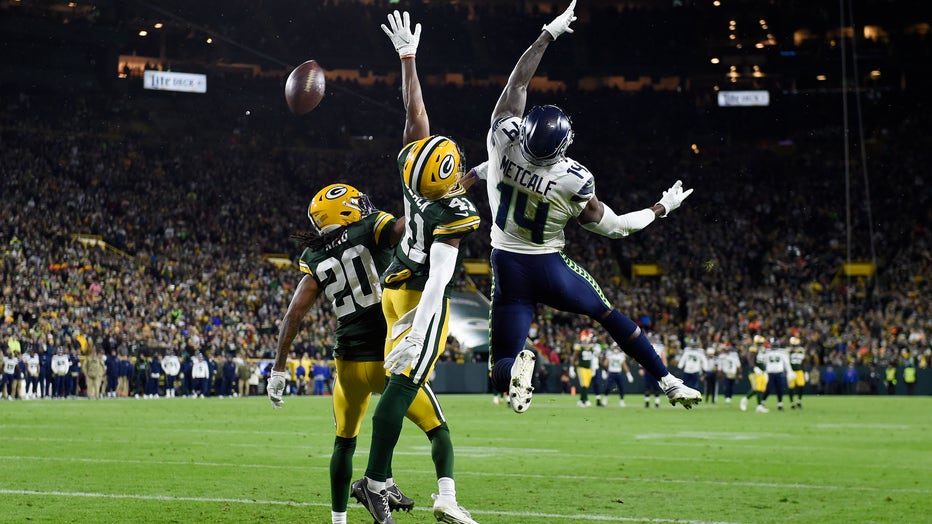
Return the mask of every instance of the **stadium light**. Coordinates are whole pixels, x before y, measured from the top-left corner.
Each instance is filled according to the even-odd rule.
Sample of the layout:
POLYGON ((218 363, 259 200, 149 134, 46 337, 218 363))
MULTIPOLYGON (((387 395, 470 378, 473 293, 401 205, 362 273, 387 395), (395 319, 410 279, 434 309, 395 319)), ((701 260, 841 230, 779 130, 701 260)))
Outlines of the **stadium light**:
POLYGON ((159 22, 156 22, 153 27, 156 29, 160 29, 163 27, 163 23, 159 22))
POLYGON ((148 34, 149 33, 145 30, 141 30, 138 32, 138 36, 142 37, 146 37, 148 34))
POLYGON ((720 59, 716 57, 712 57, 710 61, 712 64, 718 64, 720 63, 720 59))

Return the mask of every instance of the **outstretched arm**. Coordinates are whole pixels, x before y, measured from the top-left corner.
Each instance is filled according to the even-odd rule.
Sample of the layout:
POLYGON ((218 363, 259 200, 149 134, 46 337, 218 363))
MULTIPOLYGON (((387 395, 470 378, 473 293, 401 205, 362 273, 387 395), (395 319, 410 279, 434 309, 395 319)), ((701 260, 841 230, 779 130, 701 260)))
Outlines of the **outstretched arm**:
POLYGON ((316 300, 320 290, 316 280, 309 274, 303 277, 298 286, 281 324, 276 358, 271 370, 267 386, 267 393, 273 407, 277 409, 282 408, 284 391, 289 373, 286 366, 289 350, 299 328, 300 323, 316 300))
POLYGON ((403 99, 406 113, 406 121, 403 136, 403 143, 406 145, 412 142, 430 136, 429 120, 423 99, 415 62, 415 58, 412 54, 411 58, 402 58, 403 99))
POLYGON ((526 102, 527 88, 540 63, 544 52, 551 42, 556 40, 560 35, 566 32, 572 33, 573 31, 569 26, 572 21, 576 20, 573 11, 577 0, 572 0, 567 10, 550 23, 544 26, 541 33, 532 45, 523 53, 509 77, 508 81, 493 111, 491 121, 492 123, 505 116, 521 116, 524 112, 526 102))
POLYGON ((619 216, 606 204, 600 201, 593 195, 577 218, 581 226, 588 230, 610 238, 620 238, 644 228, 651 224, 657 217, 665 217, 671 212, 679 207, 686 198, 692 194, 693 189, 683 191, 682 182, 678 180, 671 188, 664 192, 660 200, 651 207, 619 216))
POLYGON ((417 72, 415 59, 421 31, 421 24, 417 24, 412 32, 409 13, 405 11, 402 15, 396 10, 387 17, 389 25, 382 24, 381 28, 390 39, 399 55, 402 68, 403 98, 406 114, 406 119, 402 142, 406 144, 429 136, 429 121, 422 95, 421 88, 417 72))
POLYGON ((311 275, 306 274, 299 283, 286 313, 283 318, 278 339, 278 346, 276 358, 272 369, 278 371, 285 371, 287 359, 291 345, 298 332, 301 322, 317 299, 320 290, 316 280, 311 275))

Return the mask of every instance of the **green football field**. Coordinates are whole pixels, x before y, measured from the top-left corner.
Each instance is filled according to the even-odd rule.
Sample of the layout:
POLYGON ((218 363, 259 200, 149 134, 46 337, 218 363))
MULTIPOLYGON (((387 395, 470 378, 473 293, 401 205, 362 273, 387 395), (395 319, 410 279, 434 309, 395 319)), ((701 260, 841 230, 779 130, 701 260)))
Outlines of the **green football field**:
MULTIPOLYGON (((708 405, 689 411, 665 404, 659 409, 644 409, 642 396, 627 395, 628 406, 578 408, 571 396, 536 395, 531 410, 519 416, 487 395, 441 395, 456 447, 457 499, 482 523, 667 522, 931 522, 932 514, 932 399, 925 397, 807 397, 803 411, 777 412, 772 398, 770 413, 740 412, 736 403, 708 405)), ((329 523, 328 463, 333 439, 330 397, 288 397, 283 410, 273 410, 265 398, 211 399, 3 401, 0 406, 0 522, 294 522, 329 523)), ((430 495, 436 488, 427 439, 407 422, 395 454, 394 473, 400 486, 419 503, 412 513, 395 515, 399 524, 432 522, 430 495)), ((367 417, 354 462, 355 478, 364 474, 371 424, 367 417)), ((370 523, 368 513, 350 498, 349 522, 370 523)))

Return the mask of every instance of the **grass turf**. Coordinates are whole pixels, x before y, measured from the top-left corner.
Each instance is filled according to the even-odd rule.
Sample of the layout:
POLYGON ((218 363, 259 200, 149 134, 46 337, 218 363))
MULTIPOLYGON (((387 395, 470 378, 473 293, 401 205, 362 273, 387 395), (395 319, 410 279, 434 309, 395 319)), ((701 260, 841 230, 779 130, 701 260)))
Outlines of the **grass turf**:
MULTIPOLYGON (((738 411, 737 403, 705 405, 690 411, 664 403, 660 409, 644 409, 641 395, 627 395, 628 408, 617 408, 617 396, 605 407, 578 408, 574 396, 536 395, 531 410, 519 416, 487 395, 441 395, 457 451, 456 470, 458 499, 480 523, 671 522, 929 522, 932 481, 932 400, 927 397, 805 397, 803 410, 777 412, 772 399, 769 414, 738 411)), ((329 397, 288 397, 283 410, 272 410, 264 396, 241 399, 53 400, 0 402, 0 522, 329 522, 329 460, 334 435, 329 397)), ((395 477, 402 489, 419 503, 412 513, 396 515, 398 523, 434 522, 429 499, 436 486, 426 438, 407 422, 393 460, 395 477)), ((353 478, 364 474, 371 426, 367 416, 357 447, 353 478)), ((349 522, 370 523, 367 511, 350 498, 349 522)))

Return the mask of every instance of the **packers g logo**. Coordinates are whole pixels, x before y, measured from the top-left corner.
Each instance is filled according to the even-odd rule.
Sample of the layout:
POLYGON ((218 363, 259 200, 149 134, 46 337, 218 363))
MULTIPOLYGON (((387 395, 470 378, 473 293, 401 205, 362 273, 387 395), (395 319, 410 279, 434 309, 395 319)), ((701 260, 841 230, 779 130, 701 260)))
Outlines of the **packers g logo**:
POLYGON ((326 192, 325 197, 329 200, 335 200, 341 197, 346 194, 348 190, 346 186, 335 186, 330 189, 326 192))
POLYGON ((454 174, 456 165, 456 160, 453 155, 448 153, 440 162, 438 177, 440 180, 444 180, 448 178, 454 174))

